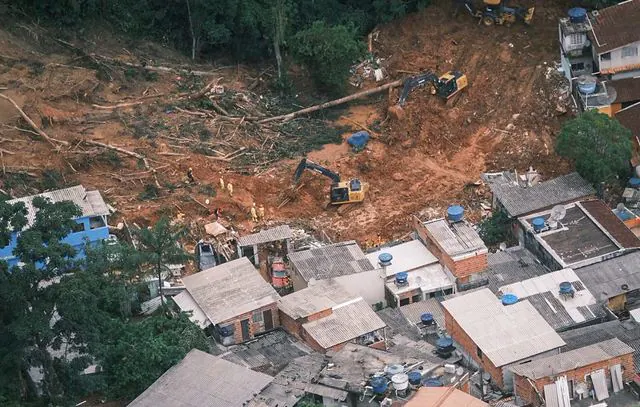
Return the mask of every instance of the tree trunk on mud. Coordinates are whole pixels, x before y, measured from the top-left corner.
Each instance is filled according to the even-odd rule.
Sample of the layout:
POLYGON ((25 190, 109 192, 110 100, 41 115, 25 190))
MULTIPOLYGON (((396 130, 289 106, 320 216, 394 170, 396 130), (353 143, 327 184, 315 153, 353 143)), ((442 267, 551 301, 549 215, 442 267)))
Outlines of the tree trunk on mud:
POLYGON ((194 33, 193 23, 191 13, 189 0, 186 0, 187 9, 188 13, 188 17, 190 30, 192 41, 192 47, 191 54, 192 60, 195 60, 196 52, 196 47, 197 43, 195 34, 194 33))

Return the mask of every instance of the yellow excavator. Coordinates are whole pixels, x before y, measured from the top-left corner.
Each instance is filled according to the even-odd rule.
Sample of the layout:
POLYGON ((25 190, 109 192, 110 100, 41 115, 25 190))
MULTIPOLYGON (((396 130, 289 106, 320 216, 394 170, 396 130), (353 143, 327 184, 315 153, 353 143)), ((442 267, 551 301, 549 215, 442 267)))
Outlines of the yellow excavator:
POLYGON ((369 189, 369 184, 365 182, 361 182, 359 179, 355 178, 348 181, 342 181, 339 174, 309 160, 304 157, 300 162, 294 174, 294 186, 298 184, 304 170, 310 170, 321 174, 331 179, 332 183, 330 189, 330 205, 340 205, 350 203, 355 203, 362 202, 365 198, 365 196, 369 189))
POLYGON ((439 77, 431 71, 426 72, 410 77, 404 80, 402 90, 397 104, 388 110, 398 118, 402 117, 402 109, 410 93, 418 87, 428 84, 432 85, 432 93, 444 100, 448 103, 453 100, 468 86, 468 80, 466 75, 459 71, 450 71, 443 74, 439 77))
POLYGON ((454 0, 455 8, 454 16, 456 15, 460 7, 464 7, 472 16, 479 19, 479 23, 489 26, 496 24, 509 26, 518 21, 520 21, 527 25, 530 25, 534 14, 535 7, 531 7, 527 8, 518 6, 510 7, 506 5, 507 0, 483 0, 483 7, 476 7, 473 0, 454 0))

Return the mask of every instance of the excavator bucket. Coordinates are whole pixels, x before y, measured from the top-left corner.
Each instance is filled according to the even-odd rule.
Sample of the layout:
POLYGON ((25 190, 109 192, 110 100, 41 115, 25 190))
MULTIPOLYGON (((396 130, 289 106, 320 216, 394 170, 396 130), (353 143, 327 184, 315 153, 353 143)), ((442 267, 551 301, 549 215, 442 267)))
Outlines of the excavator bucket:
POLYGON ((402 107, 398 104, 391 106, 388 109, 388 114, 394 119, 399 120, 403 120, 405 117, 405 112, 402 107))

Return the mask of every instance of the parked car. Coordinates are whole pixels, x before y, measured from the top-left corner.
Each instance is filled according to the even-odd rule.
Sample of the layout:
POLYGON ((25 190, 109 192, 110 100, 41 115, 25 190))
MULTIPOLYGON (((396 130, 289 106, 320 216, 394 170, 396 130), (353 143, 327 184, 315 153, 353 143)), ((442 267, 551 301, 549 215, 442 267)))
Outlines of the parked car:
POLYGON ((220 263, 220 258, 218 254, 210 243, 203 241, 199 241, 196 245, 195 250, 195 254, 198 266, 199 271, 205 270, 214 267, 220 263))

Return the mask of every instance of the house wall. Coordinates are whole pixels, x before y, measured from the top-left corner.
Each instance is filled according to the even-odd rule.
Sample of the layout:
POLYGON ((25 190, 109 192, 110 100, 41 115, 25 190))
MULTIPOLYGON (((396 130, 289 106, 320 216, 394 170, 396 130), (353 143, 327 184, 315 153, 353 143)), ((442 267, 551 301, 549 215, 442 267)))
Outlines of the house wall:
POLYGON ((603 369, 610 386, 611 378, 611 373, 610 368, 619 363, 622 367, 623 382, 632 380, 634 375, 633 354, 630 353, 604 361, 598 362, 590 365, 564 372, 559 373, 554 376, 546 377, 534 380, 529 380, 525 377, 514 374, 514 381, 515 395, 536 407, 544 405, 537 396, 536 389, 540 394, 544 394, 544 386, 555 382, 556 378, 560 376, 566 376, 568 381, 573 380, 576 384, 580 382, 585 382, 585 377, 595 370, 603 369))
POLYGON ((631 71, 640 69, 640 41, 625 45, 628 47, 636 47, 638 50, 638 55, 630 57, 623 57, 622 53, 624 46, 610 51, 610 60, 602 60, 602 54, 596 54, 594 47, 594 55, 598 55, 597 62, 600 74, 611 74, 626 71, 631 71))
POLYGON ((380 302, 385 303, 385 279, 381 277, 380 270, 375 269, 367 271, 343 276, 335 278, 345 289, 355 295, 363 298, 370 306, 380 302))
POLYGON ((521 236, 525 241, 520 243, 532 253, 533 253, 538 260, 552 271, 556 271, 563 268, 558 261, 554 258, 552 254, 547 251, 542 245, 535 237, 533 233, 529 231, 524 231, 521 236))
POLYGON ((241 321, 248 319, 249 321, 249 339, 253 339, 258 334, 266 332, 263 318, 260 322, 254 322, 253 318, 254 314, 261 314, 267 310, 272 310, 273 326, 275 328, 280 326, 280 316, 275 302, 268 305, 237 316, 232 319, 219 323, 220 326, 227 326, 232 323, 234 327, 234 337, 235 343, 241 343, 245 341, 242 336, 242 332, 241 321))
POLYGON ((608 299, 608 307, 611 311, 616 312, 618 312, 623 311, 626 305, 627 300, 626 295, 626 293, 624 293, 608 299))
POLYGON ((308 284, 305 280, 301 275, 295 266, 292 263, 291 275, 290 273, 291 282, 293 287, 293 291, 296 292, 300 290, 308 287, 308 284))

